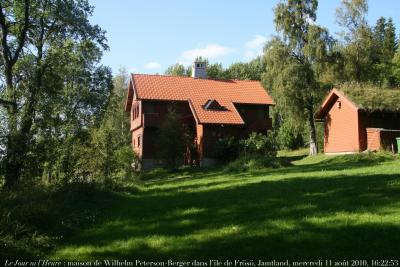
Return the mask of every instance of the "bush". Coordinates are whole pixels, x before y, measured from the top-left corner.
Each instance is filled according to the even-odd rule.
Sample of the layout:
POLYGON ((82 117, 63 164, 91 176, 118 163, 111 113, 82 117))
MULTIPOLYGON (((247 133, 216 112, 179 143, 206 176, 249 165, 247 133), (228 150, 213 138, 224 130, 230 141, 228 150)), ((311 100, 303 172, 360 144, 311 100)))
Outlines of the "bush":
POLYGON ((185 147, 189 144, 189 139, 191 139, 190 134, 186 131, 177 117, 174 107, 170 107, 167 116, 160 128, 158 134, 159 134, 158 143, 158 152, 157 157, 165 163, 166 167, 171 169, 175 169, 179 166, 183 164, 184 160, 185 147))
POLYGON ((302 135, 302 131, 299 130, 298 127, 293 126, 289 120, 285 120, 280 126, 277 132, 277 138, 279 146, 281 149, 294 150, 304 146, 304 140, 302 135))
POLYGON ((239 157, 229 163, 225 168, 226 171, 239 172, 270 167, 274 168, 281 166, 276 156, 277 154, 277 148, 276 143, 272 135, 267 136, 260 133, 252 133, 248 138, 243 140, 239 141, 239 157))
POLYGON ((230 172, 242 172, 261 169, 268 168, 276 168, 281 167, 281 163, 278 159, 277 157, 259 156, 253 156, 251 157, 241 157, 229 163, 225 166, 224 170, 230 172))
POLYGON ((64 238, 77 229, 90 225, 92 225, 98 221, 101 210, 108 205, 108 200, 113 193, 107 188, 93 184, 72 183, 68 184, 53 184, 48 186, 32 181, 33 182, 22 183, 13 190, 0 190, 0 259, 33 259, 42 258, 54 248, 59 240, 64 238))
POLYGON ((215 145, 214 153, 215 157, 219 162, 224 163, 229 162, 236 159, 238 157, 240 149, 238 140, 232 136, 229 137, 219 138, 215 145))
POLYGON ((248 138, 240 141, 241 151, 241 156, 247 157, 247 156, 251 157, 258 156, 276 157, 277 152, 277 148, 275 140, 273 139, 271 134, 269 136, 259 133, 252 132, 248 138))

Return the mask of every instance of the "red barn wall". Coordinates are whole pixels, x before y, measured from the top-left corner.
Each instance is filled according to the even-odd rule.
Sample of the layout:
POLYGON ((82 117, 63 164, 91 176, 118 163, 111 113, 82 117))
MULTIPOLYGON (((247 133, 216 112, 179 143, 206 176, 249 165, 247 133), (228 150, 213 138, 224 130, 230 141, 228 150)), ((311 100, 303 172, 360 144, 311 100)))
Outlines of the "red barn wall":
POLYGON ((357 108, 354 107, 351 102, 344 98, 340 97, 339 96, 332 106, 325 119, 325 126, 324 149, 325 153, 359 152, 360 150, 359 121, 357 108))
POLYGON ((142 157, 143 153, 143 128, 139 128, 131 132, 132 143, 132 147, 135 153, 140 157, 142 157), (140 145, 138 140, 140 137, 140 145))

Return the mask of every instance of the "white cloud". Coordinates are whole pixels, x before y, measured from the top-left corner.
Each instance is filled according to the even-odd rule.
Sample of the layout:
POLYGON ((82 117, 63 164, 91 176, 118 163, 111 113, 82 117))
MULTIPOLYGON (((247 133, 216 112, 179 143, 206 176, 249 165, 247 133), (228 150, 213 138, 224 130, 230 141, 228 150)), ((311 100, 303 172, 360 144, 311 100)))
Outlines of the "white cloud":
POLYGON ((231 48, 227 47, 216 44, 209 44, 202 48, 197 48, 189 50, 184 51, 181 53, 181 57, 183 62, 192 62, 195 58, 200 56, 204 58, 210 59, 214 59, 223 56, 232 52, 234 50, 231 48))
POLYGON ((249 41, 245 43, 245 47, 248 49, 254 49, 262 47, 265 43, 266 43, 267 39, 265 36, 259 35, 255 35, 254 38, 249 41))
POLYGON ((256 35, 250 40, 245 43, 245 46, 244 57, 246 60, 250 60, 258 56, 262 55, 263 51, 263 47, 267 41, 268 40, 267 37, 263 36, 258 34, 259 35, 256 35))
POLYGON ((161 64, 157 62, 149 62, 143 66, 147 69, 159 69, 161 68, 161 64))

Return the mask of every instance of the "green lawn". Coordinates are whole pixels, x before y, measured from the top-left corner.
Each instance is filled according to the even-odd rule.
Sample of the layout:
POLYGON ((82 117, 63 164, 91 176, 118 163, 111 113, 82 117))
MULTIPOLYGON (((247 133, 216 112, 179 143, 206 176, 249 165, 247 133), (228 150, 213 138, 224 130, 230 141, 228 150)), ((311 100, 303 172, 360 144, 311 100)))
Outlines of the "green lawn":
POLYGON ((78 230, 63 239, 50 257, 54 259, 97 259, 101 258, 180 259, 233 258, 237 259, 264 258, 276 259, 297 258, 303 259, 314 258, 397 258, 400 254, 400 158, 393 160, 384 155, 366 156, 361 155, 332 157, 322 156, 310 158, 298 153, 279 154, 294 159, 293 166, 280 169, 270 169, 244 173, 227 174, 222 171, 182 171, 176 174, 157 172, 149 174, 147 178, 159 178, 142 183, 137 190, 125 190, 107 197, 99 208, 102 214, 95 224, 78 230))
POLYGON ((115 193, 105 194, 103 198, 95 200, 95 205, 77 205, 76 213, 96 210, 96 216, 92 223, 78 227, 59 239, 47 256, 53 259, 150 259, 201 259, 218 258, 251 259, 316 259, 320 258, 375 259, 392 259, 400 256, 400 158, 386 155, 356 155, 329 157, 321 155, 313 158, 305 157, 306 151, 291 153, 279 153, 289 161, 293 161, 292 166, 279 169, 268 169, 242 173, 227 173, 221 170, 183 170, 174 174, 161 171, 145 174, 146 182, 128 187, 115 193))

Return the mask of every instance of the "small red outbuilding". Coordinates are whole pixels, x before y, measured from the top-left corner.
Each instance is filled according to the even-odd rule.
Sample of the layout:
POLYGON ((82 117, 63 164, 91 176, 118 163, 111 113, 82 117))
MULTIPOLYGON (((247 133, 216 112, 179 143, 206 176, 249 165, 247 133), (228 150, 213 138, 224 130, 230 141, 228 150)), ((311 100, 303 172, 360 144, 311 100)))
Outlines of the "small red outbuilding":
POLYGON ((395 102, 400 98, 400 90, 396 89, 371 89, 349 88, 342 90, 334 88, 330 92, 324 101, 320 109, 316 114, 316 119, 324 122, 324 151, 326 154, 345 153, 353 153, 368 150, 374 151, 382 149, 397 150, 395 138, 400 136, 400 103, 395 102))

